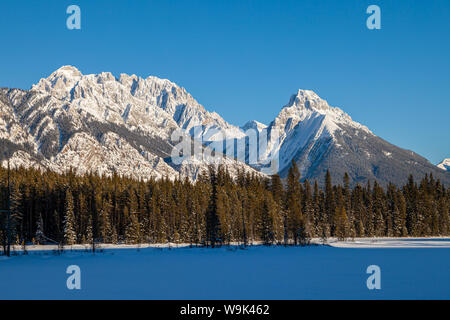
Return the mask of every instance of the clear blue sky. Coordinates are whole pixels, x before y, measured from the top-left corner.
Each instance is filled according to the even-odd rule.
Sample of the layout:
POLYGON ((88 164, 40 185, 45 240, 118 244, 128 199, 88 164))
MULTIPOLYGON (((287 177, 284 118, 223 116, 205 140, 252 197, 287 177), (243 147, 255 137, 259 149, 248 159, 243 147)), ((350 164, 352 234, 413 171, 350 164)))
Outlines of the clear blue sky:
POLYGON ((271 0, 231 0, 77 1, 10 1, 0 3, 0 86, 26 88, 65 64, 75 65, 85 74, 109 71, 116 75, 127 73, 144 77, 151 75, 169 79, 184 87, 209 110, 218 112, 229 122, 241 125, 252 118, 268 124, 298 88, 314 90, 332 105, 341 107, 357 121, 366 125, 379 136, 395 144, 419 153, 435 163, 450 155, 450 0, 392 0, 386 1, 366 0, 271 0), (66 7, 71 4, 79 5, 82 12, 82 30, 66 29, 66 7), (366 29, 366 9, 371 3, 381 6, 382 30, 366 29))

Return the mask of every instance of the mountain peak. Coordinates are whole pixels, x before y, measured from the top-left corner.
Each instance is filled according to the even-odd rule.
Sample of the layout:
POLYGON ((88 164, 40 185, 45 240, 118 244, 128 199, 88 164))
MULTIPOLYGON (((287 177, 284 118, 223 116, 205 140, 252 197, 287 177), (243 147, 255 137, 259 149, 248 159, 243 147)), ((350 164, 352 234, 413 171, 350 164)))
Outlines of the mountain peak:
POLYGON ((443 170, 448 171, 450 172, 450 158, 446 158, 448 159, 445 159, 440 163, 436 166, 443 170))
POLYGON ((264 124, 255 120, 250 120, 252 121, 249 121, 244 125, 240 128, 244 131, 248 130, 249 129, 255 129, 258 131, 260 131, 268 127, 264 124))
POLYGON ((296 96, 309 98, 312 99, 320 99, 320 98, 314 91, 306 89, 298 89, 296 96))
POLYGON ((67 77, 74 76, 82 76, 82 73, 75 67, 71 65, 64 65, 52 73, 52 75, 63 75, 67 77))
POLYGON ((331 109, 327 102, 319 97, 314 91, 310 90, 299 89, 296 94, 292 95, 288 104, 287 107, 291 107, 294 106, 299 109, 322 110, 327 110, 331 109))

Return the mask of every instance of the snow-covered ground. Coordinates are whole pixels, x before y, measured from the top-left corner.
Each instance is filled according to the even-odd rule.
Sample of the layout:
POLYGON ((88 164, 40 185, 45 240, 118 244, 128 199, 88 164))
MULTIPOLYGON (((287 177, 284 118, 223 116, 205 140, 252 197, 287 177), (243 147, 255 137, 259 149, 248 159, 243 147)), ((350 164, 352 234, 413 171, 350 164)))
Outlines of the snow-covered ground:
POLYGON ((35 247, 27 256, 20 255, 9 258, 0 257, 0 299, 450 299, 450 238, 416 239, 381 239, 357 239, 353 242, 330 241, 331 246, 287 247, 275 247, 253 246, 243 250, 235 247, 215 249, 180 247, 170 249, 164 246, 106 248, 94 255, 83 250, 67 250, 61 255, 55 255, 53 251, 35 247), (78 265, 81 270, 81 290, 68 290, 66 286, 66 268, 71 265, 78 265), (369 265, 378 265, 381 270, 381 290, 368 290, 366 283, 369 276, 366 272, 369 265))
POLYGON ((431 238, 356 238, 351 241, 343 241, 331 240, 328 244, 334 247, 345 248, 450 248, 450 239, 446 238, 438 237, 431 238))

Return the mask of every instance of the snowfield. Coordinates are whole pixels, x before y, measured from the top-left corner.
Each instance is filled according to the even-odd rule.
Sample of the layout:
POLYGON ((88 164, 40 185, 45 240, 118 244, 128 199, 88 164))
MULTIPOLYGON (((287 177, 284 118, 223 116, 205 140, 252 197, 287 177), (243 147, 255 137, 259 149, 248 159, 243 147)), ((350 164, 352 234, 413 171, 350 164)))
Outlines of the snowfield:
POLYGON ((51 248, 33 248, 27 256, 0 257, 0 299, 300 299, 450 299, 450 238, 417 239, 413 238, 399 239, 380 238, 376 239, 357 239, 353 242, 330 241, 330 245, 316 245, 305 247, 275 247, 251 246, 244 250, 235 246, 216 249, 160 246, 134 247, 126 246, 106 247, 96 254, 79 249, 67 250, 61 255, 56 255, 51 248), (65 270, 71 265, 78 265, 81 270, 81 290, 69 290, 66 286, 68 275, 65 270), (369 275, 366 271, 369 265, 378 265, 381 270, 381 290, 369 290, 365 284, 369 275))

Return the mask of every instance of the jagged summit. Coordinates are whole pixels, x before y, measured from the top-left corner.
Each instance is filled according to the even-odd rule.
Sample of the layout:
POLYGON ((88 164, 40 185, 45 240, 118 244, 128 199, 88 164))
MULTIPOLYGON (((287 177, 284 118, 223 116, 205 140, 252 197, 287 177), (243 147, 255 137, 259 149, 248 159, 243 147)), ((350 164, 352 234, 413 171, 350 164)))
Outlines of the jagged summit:
MULTIPOLYGON (((60 100, 69 101, 86 112, 100 119, 109 117, 112 111, 117 112, 126 117, 122 117, 128 121, 130 112, 155 115, 161 118, 155 122, 165 122, 160 119, 169 117, 185 130, 189 130, 194 127, 204 125, 206 132, 213 127, 217 127, 227 131, 239 132, 239 128, 228 123, 215 112, 209 112, 200 104, 182 87, 171 81, 153 76, 143 78, 136 75, 130 75, 123 73, 117 78, 109 72, 103 72, 99 74, 92 74, 84 75, 74 66, 63 66, 46 78, 41 79, 38 84, 33 86, 31 91, 47 94, 60 100), (166 112, 164 116, 161 111, 166 112)), ((147 119, 138 118, 143 121, 147 119)))
MULTIPOLYGON (((278 148, 270 152, 279 152, 280 175, 285 176, 290 166, 291 160, 295 160, 301 172, 302 177, 310 180, 317 179, 322 182, 326 171, 330 169, 333 179, 340 182, 345 172, 348 172, 353 183, 377 180, 383 184, 390 182, 399 183, 405 182, 405 178, 411 173, 419 177, 428 172, 436 172, 431 163, 425 159, 410 151, 404 150, 392 145, 378 137, 365 126, 355 121, 340 108, 330 106, 327 101, 319 97, 314 91, 301 89, 289 99, 288 104, 283 107, 277 116, 268 126, 269 133, 276 129, 280 134, 280 144, 271 143, 278 148)), ((450 183, 450 176, 442 179, 450 183)))
POLYGON ((249 129, 256 129, 254 130, 260 131, 268 127, 264 124, 255 120, 251 120, 242 126, 241 127, 242 130, 245 131, 249 129))
POLYGON ((284 106, 276 118, 269 126, 288 132, 299 126, 304 128, 308 127, 308 130, 316 132, 320 135, 323 133, 328 136, 334 137, 334 134, 337 130, 342 131, 344 128, 349 127, 364 131, 369 134, 373 134, 368 128, 361 124, 356 122, 346 113, 340 109, 329 105, 326 100, 322 99, 314 92, 310 90, 305 90, 299 89, 297 93, 291 96, 288 104, 284 106))
POLYGON ((62 66, 58 69, 53 72, 55 74, 61 74, 65 73, 69 75, 77 75, 77 74, 81 75, 81 72, 75 66, 69 65, 66 65, 62 66))
MULTIPOLYGON (((14 159, 23 159, 20 163, 27 163, 31 166, 49 168, 56 171, 64 171, 72 166, 80 173, 92 171, 105 174, 115 171, 120 174, 146 179, 150 177, 160 178, 166 176, 174 178, 180 175, 195 179, 201 169, 205 169, 208 164, 192 163, 177 167, 164 160, 170 157, 173 144, 170 138, 173 131, 177 129, 189 130, 194 127, 201 127, 201 135, 210 134, 216 127, 240 134, 240 129, 225 122, 218 114, 208 112, 183 88, 168 80, 150 76, 144 79, 135 75, 122 74, 117 78, 109 72, 83 75, 75 66, 63 66, 42 79, 28 91, 4 90, 0 92, 7 105, 0 105, 0 109, 5 109, 5 113, 0 113, 0 138, 11 144, 10 150, 14 159)), ((249 166, 230 159, 225 159, 225 164, 231 173, 239 170, 257 172, 249 166)))
POLYGON ((288 104, 283 107, 279 114, 279 117, 284 118, 289 118, 302 120, 305 118, 309 117, 313 114, 324 115, 327 119, 330 132, 334 132, 339 127, 339 124, 349 125, 359 129, 365 130, 367 132, 371 132, 368 128, 352 120, 352 119, 349 115, 339 108, 330 106, 327 101, 318 96, 314 91, 299 89, 296 94, 292 95, 288 104))
POLYGON ((46 78, 42 78, 37 84, 32 86, 32 90, 40 92, 46 92, 50 93, 56 97, 60 99, 65 99, 69 94, 72 87, 81 79, 82 75, 80 71, 76 68, 72 66, 63 66, 52 73, 46 78))

